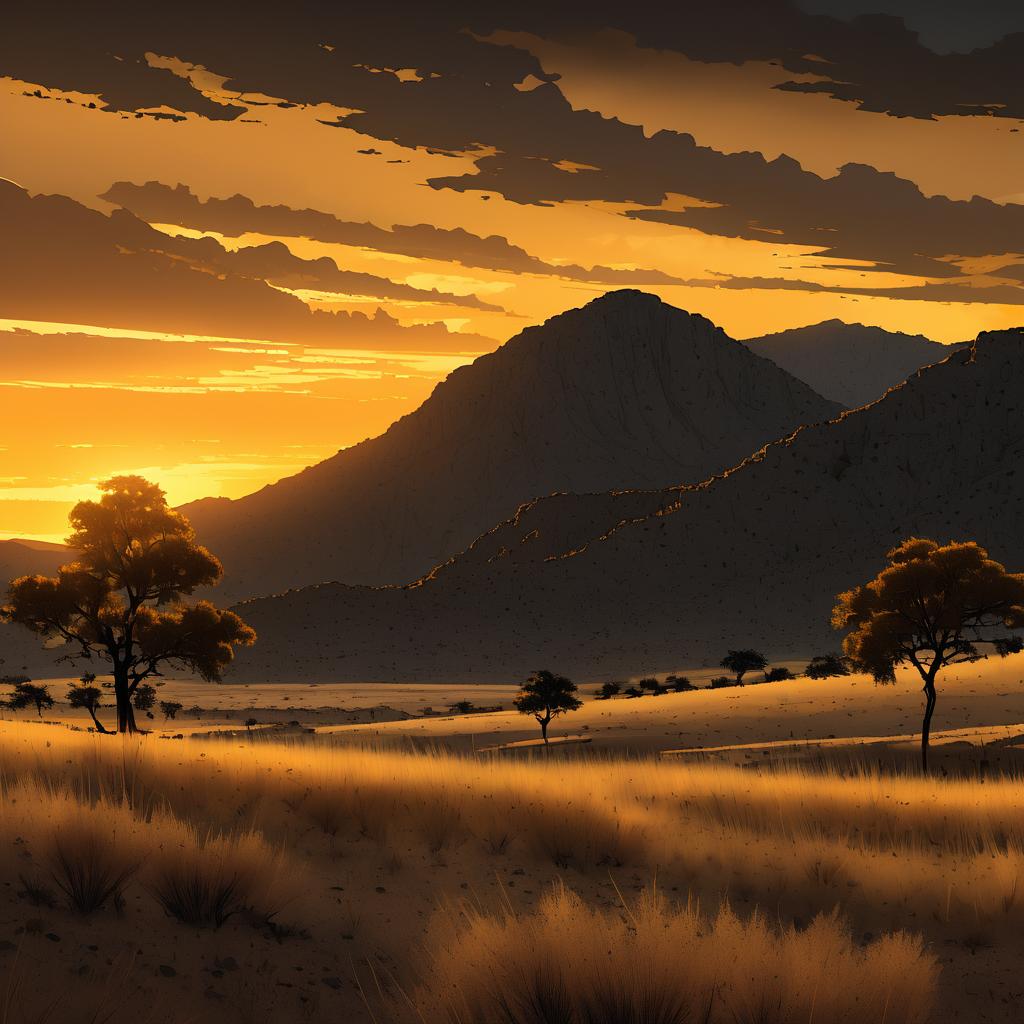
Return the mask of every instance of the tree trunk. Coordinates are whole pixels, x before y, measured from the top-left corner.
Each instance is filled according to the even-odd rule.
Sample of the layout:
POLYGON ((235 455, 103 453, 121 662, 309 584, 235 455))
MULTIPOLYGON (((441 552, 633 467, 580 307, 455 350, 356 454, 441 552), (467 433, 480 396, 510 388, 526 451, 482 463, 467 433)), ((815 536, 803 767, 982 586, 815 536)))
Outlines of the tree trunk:
POLYGON ((114 679, 114 684, 117 712, 117 732, 122 733, 136 733, 138 730, 135 722, 134 711, 132 704, 127 671, 115 666, 114 679))
POLYGON ((539 719, 541 727, 544 745, 548 744, 548 738, 547 731, 550 720, 550 716, 539 719))
POLYGON ((109 733, 109 731, 98 719, 95 709, 89 708, 89 712, 94 723, 94 725, 98 732, 105 734, 109 733))
POLYGON ((922 730, 922 768, 923 774, 928 774, 928 759, 930 727, 936 701, 935 678, 937 672, 933 670, 926 675, 924 689, 926 700, 922 730))

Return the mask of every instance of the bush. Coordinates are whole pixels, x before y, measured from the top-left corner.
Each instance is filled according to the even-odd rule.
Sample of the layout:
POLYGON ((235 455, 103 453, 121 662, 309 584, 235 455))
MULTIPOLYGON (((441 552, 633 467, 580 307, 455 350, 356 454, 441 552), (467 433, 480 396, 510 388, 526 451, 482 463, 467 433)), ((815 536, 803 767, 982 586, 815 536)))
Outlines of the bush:
POLYGON ((682 692, 691 691, 697 689, 691 682, 687 676, 667 675, 665 681, 665 686, 669 689, 675 692, 682 692))
POLYGON ((898 932, 862 948, 855 945, 835 917, 818 917, 803 931, 771 929, 758 914, 742 921, 725 906, 710 923, 693 906, 675 907, 649 893, 621 912, 592 909, 563 887, 545 896, 534 914, 490 916, 466 907, 461 916, 443 915, 435 925, 425 983, 412 997, 415 1021, 458 1021, 464 1024, 535 1024, 558 1021, 687 1024, 697 1021, 781 1022, 923 1024, 932 1006, 938 973, 934 959, 924 952, 920 940, 898 932))
POLYGON ((200 928, 219 928, 232 916, 244 910, 251 910, 264 919, 271 919, 287 899, 283 886, 281 858, 254 832, 231 836, 215 835, 201 839, 193 826, 166 819, 159 823, 161 842, 152 855, 147 870, 147 887, 168 915, 183 923, 200 928))
POLYGON ((709 683, 711 689, 725 688, 744 685, 741 683, 737 683, 734 677, 726 676, 721 676, 711 679, 710 684, 709 683))
POLYGON ((624 690, 625 696, 629 698, 638 698, 643 696, 644 691, 635 685, 631 685, 624 690))
POLYGON ((789 680, 794 678, 792 672, 784 666, 770 668, 765 675, 765 682, 771 682, 789 680))
POLYGON ((814 656, 806 668, 804 674, 811 678, 817 679, 848 675, 850 671, 845 658, 836 654, 814 656))
POLYGON ((641 690, 648 691, 655 696, 661 695, 665 690, 657 679, 653 677, 647 677, 639 680, 638 685, 641 690))
POLYGON ((622 690, 621 684, 617 682, 604 682, 601 686, 595 693, 596 698, 602 700, 607 700, 614 696, 618 695, 622 690))

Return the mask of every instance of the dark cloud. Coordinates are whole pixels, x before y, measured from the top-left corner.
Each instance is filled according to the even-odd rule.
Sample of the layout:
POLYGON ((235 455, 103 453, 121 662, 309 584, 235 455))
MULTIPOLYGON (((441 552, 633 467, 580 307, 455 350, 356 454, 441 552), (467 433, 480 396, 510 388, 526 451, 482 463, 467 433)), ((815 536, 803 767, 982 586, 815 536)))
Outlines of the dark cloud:
POLYGON ((0 179, 0 221, 4 226, 0 248, 0 303, 6 317, 156 331, 254 338, 341 348, 373 348, 382 350, 451 352, 491 350, 495 342, 477 335, 449 333, 442 325, 404 328, 382 311, 371 318, 358 313, 312 311, 304 302, 269 285, 262 272, 277 274, 310 261, 296 261, 282 245, 242 256, 227 252, 211 239, 172 239, 122 209, 108 217, 62 196, 31 196, 19 186, 0 179))
POLYGON ((982 286, 948 283, 928 283, 903 287, 880 287, 831 285, 801 280, 757 277, 733 277, 720 280, 692 280, 687 283, 693 286, 742 290, 753 289, 835 293, 839 294, 937 302, 976 303, 994 303, 1008 305, 1024 305, 1024 287, 1004 284, 982 286))
MULTIPOLYGON (((536 60, 518 49, 485 45, 466 31, 525 30, 548 36, 572 37, 606 27, 633 34, 641 47, 673 50, 695 60, 717 62, 775 61, 793 74, 811 73, 828 79, 819 83, 789 83, 781 88, 820 92, 874 111, 917 118, 980 113, 1024 117, 1024 33, 1019 31, 968 53, 936 53, 897 15, 867 13, 845 18, 810 12, 787 0, 721 0, 717 3, 668 5, 650 0, 625 5, 617 0, 550 2, 502 0, 491 4, 458 0, 442 5, 395 2, 353 6, 310 2, 290 4, 286 17, 272 5, 249 6, 243 19, 228 9, 181 0, 170 14, 124 1, 104 5, 105 17, 83 4, 25 5, 6 14, 0 60, 3 72, 38 84, 97 93, 116 111, 161 105, 207 117, 238 117, 241 107, 218 107, 144 60, 147 52, 176 56, 229 76, 231 87, 300 103, 326 102, 369 111, 389 93, 410 92, 440 80, 456 80, 466 86, 461 105, 473 109, 483 89, 509 86, 531 74, 546 78, 536 60), (415 68, 421 80, 409 82, 383 72, 415 68)), ((951 3, 931 3, 925 21, 938 24, 951 3)), ((987 36, 1016 21, 989 18, 987 36)))
POLYGON ((457 263, 472 268, 553 276, 581 282, 605 284, 680 284, 681 280, 657 270, 623 270, 598 266, 591 268, 548 264, 498 235, 483 237, 460 228, 444 229, 427 224, 380 227, 371 223, 345 221, 325 212, 309 209, 296 210, 282 205, 256 205, 248 197, 237 195, 224 199, 212 197, 202 202, 183 184, 173 188, 155 181, 140 185, 119 181, 100 197, 113 202, 148 222, 170 224, 237 237, 247 232, 284 237, 302 237, 323 242, 347 245, 426 259, 457 263))

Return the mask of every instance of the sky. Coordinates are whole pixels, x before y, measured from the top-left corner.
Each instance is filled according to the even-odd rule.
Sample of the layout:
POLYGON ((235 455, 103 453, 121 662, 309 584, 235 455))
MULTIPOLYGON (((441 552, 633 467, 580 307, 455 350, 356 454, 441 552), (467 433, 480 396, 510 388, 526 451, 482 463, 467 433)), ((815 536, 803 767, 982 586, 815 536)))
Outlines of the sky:
POLYGON ((240 496, 375 434, 420 404, 444 375, 534 323, 618 287, 636 287, 710 318, 738 339, 837 318, 953 342, 1024 322, 1024 10, 1016 1, 967 4, 901 0, 723 0, 715 4, 453 3, 301 4, 280 8, 180 3, 171 8, 115 3, 99 19, 88 5, 22 5, 0 36, 0 393, 6 430, 0 437, 0 537, 61 538, 70 506, 115 472, 137 472, 159 481, 175 504, 211 496, 240 496))

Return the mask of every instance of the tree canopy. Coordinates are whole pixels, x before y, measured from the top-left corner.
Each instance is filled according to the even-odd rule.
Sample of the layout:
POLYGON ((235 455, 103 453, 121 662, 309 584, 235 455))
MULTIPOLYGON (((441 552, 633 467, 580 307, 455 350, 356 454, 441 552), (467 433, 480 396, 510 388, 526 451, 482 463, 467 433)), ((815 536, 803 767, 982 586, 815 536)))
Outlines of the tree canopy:
POLYGON ((117 703, 118 731, 136 731, 131 699, 141 683, 167 666, 190 670, 208 681, 219 681, 237 646, 253 644, 256 634, 236 615, 203 600, 188 605, 183 601, 199 588, 216 584, 223 574, 219 561, 197 541, 187 518, 168 506, 163 490, 139 476, 120 476, 100 483, 101 500, 80 502, 71 512, 68 545, 77 551, 76 560, 60 568, 56 577, 26 576, 12 581, 0 617, 34 631, 46 640, 61 639, 73 649, 69 656, 90 660, 95 656, 110 663, 117 703))
POLYGON ((947 665, 984 658, 993 652, 1001 656, 1023 649, 1022 640, 1012 632, 1024 627, 1024 574, 1011 574, 975 542, 940 544, 930 539, 910 538, 887 553, 888 564, 872 581, 839 595, 832 616, 833 627, 848 632, 843 642, 844 651, 854 668, 871 673, 877 682, 894 682, 896 667, 905 663, 914 667, 923 679, 926 700, 922 734, 922 766, 927 770, 929 732, 936 699, 935 681, 939 671, 947 665))
POLYGON ((561 714, 576 710, 582 706, 582 702, 575 695, 578 687, 569 679, 546 670, 539 670, 531 675, 523 684, 513 702, 516 710, 523 714, 533 715, 541 727, 544 744, 548 742, 547 729, 552 719, 561 714))
POLYGON ((737 685, 742 685, 743 676, 749 671, 764 671, 767 667, 767 659, 763 654, 755 650, 747 649, 730 650, 721 662, 721 666, 734 673, 737 685))

